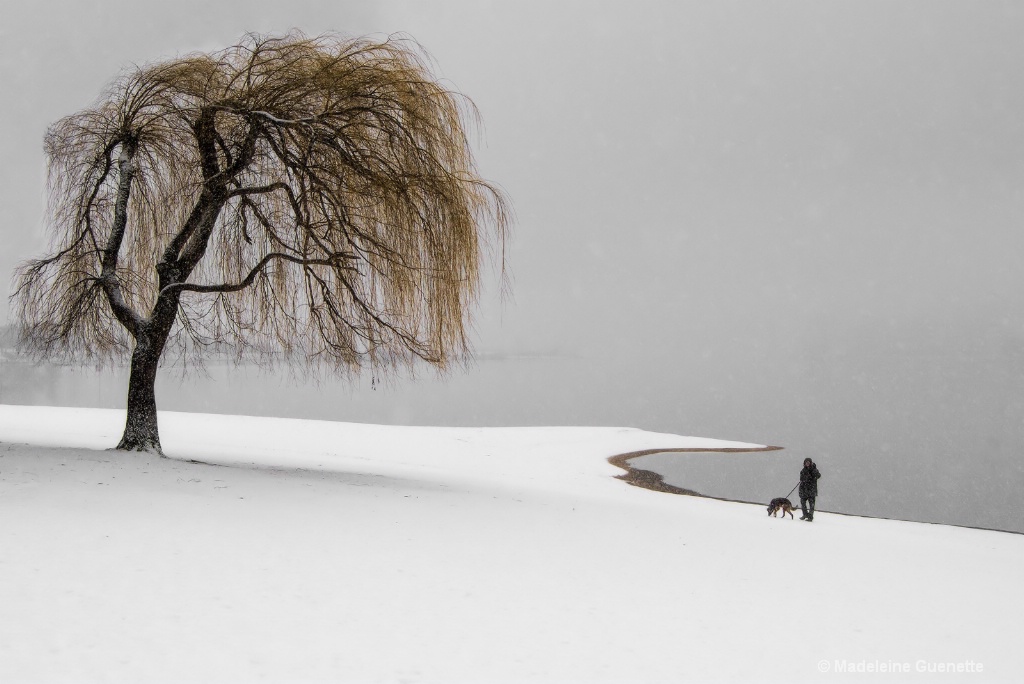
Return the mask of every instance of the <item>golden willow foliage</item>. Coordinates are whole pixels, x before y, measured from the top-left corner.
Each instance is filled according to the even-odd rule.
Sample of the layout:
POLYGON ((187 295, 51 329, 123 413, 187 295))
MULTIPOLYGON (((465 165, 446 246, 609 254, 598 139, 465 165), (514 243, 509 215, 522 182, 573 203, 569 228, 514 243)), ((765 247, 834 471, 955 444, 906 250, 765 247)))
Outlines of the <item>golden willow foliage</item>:
POLYGON ((54 123, 45 138, 49 165, 49 226, 54 238, 52 255, 20 266, 13 298, 25 346, 38 356, 99 363, 124 358, 136 343, 164 349, 160 331, 178 355, 194 360, 208 347, 265 360, 282 356, 323 361, 336 368, 387 367, 422 359, 441 367, 466 352, 466 324, 480 281, 481 257, 487 246, 503 246, 510 215, 503 194, 477 175, 465 133, 466 114, 476 116, 471 102, 437 83, 416 44, 400 37, 380 42, 293 34, 279 39, 250 35, 240 44, 215 54, 198 54, 135 69, 115 82, 97 105, 54 123))

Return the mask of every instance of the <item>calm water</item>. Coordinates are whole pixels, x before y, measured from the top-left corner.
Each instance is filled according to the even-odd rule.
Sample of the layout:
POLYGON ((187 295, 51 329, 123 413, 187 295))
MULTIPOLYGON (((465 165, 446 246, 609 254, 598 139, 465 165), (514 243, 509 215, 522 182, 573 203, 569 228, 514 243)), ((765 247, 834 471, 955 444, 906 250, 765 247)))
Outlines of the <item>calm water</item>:
MULTIPOLYGON (((855 461, 818 464, 822 472, 816 504, 819 511, 830 511, 879 517, 985 527, 1024 532, 1024 524, 1013 510, 1002 511, 986 504, 993 501, 981 491, 983 487, 998 488, 999 482, 954 482, 949 472, 938 469, 924 473, 922 478, 898 468, 886 474, 883 466, 867 468, 855 461)), ((633 466, 661 474, 667 483, 686 488, 707 496, 766 504, 770 498, 785 496, 796 485, 802 461, 783 453, 724 454, 660 453, 631 460, 633 466)), ((799 508, 799 499, 794 491, 789 499, 799 508)))
MULTIPOLYGON (((912 372, 913 383, 891 369, 866 366, 853 379, 832 377, 828 364, 766 370, 738 367, 727 377, 702 376, 700 365, 665 364, 654 370, 650 362, 565 357, 483 359, 441 381, 428 372, 416 380, 394 379, 384 384, 370 380, 303 381, 249 367, 209 366, 206 374, 184 378, 172 371, 163 372, 156 388, 160 409, 402 424, 480 426, 541 425, 615 425, 784 446, 784 451, 743 454, 658 454, 635 460, 634 465, 661 473, 668 482, 714 496, 759 501, 785 495, 795 484, 803 457, 813 457, 823 473, 819 507, 824 510, 1024 531, 1020 494, 1024 489, 1024 472, 1019 455, 1024 439, 1024 372, 1011 373, 1001 366, 964 366, 954 391, 921 398, 929 385, 912 372)), ((126 372, 30 365, 7 357, 0 368, 0 403, 123 408, 127 382, 126 372)), ((927 381, 928 362, 917 362, 927 381)))

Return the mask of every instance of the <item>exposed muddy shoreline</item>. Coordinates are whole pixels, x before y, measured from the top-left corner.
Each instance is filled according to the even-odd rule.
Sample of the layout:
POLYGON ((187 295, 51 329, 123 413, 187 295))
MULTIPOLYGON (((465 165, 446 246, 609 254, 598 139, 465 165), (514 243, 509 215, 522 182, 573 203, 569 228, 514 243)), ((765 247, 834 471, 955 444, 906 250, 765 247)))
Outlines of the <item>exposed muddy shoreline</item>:
POLYGON ((669 484, 665 482, 663 476, 656 472, 633 467, 628 461, 634 458, 657 453, 744 453, 783 450, 783 447, 773 446, 767 446, 758 448, 723 448, 717 449, 697 448, 654 449, 625 453, 608 458, 609 463, 626 471, 625 473, 616 477, 632 485, 650 490, 680 495, 696 496, 705 498, 743 503, 758 503, 703 495, 698 492, 669 484))

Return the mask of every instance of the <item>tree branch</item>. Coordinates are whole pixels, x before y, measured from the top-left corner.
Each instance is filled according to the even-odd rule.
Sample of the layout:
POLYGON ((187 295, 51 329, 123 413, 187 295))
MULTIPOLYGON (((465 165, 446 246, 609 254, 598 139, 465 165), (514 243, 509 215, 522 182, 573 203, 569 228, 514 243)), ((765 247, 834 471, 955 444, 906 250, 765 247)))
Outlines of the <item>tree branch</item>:
POLYGON ((233 190, 228 193, 229 198, 240 196, 247 196, 253 194, 264 194, 273 192, 279 190, 290 190, 289 186, 283 182, 276 182, 274 183, 262 186, 240 187, 233 190))
POLYGON ((279 118, 265 111, 255 110, 249 113, 262 117, 277 125, 288 126, 302 125, 306 126, 318 121, 320 117, 307 117, 300 119, 285 119, 279 118))
POLYGON ((266 255, 254 266, 243 280, 235 284, 203 285, 188 283, 173 283, 164 287, 160 292, 160 297, 169 292, 228 293, 242 290, 252 284, 256 278, 272 260, 282 260, 297 264, 304 267, 313 266, 328 266, 345 270, 356 271, 356 267, 344 265, 344 261, 356 260, 355 256, 343 253, 330 254, 327 258, 319 259, 303 258, 280 252, 271 252, 266 255))
POLYGON ((116 272, 120 250, 127 226, 127 210, 132 181, 137 170, 133 160, 137 148, 134 140, 129 139, 122 142, 118 165, 119 179, 114 211, 114 220, 108 240, 102 254, 101 264, 102 268, 99 281, 102 286, 115 317, 126 327, 133 336, 137 337, 143 322, 142 317, 125 301, 116 272))

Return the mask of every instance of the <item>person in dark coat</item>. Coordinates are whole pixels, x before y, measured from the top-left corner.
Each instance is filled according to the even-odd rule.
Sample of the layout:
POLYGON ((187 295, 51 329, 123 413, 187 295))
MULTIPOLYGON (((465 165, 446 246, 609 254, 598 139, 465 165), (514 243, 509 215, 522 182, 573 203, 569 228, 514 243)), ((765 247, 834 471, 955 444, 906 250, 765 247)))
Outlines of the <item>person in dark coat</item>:
POLYGON ((815 464, 810 458, 806 458, 803 463, 803 467, 800 473, 799 492, 801 507, 803 514, 800 520, 813 521, 814 510, 817 493, 817 481, 821 476, 815 464))

